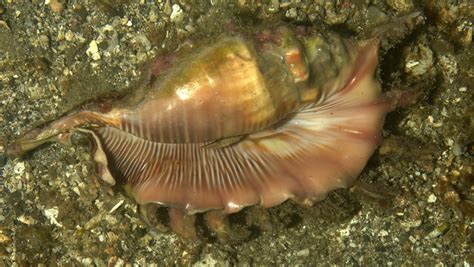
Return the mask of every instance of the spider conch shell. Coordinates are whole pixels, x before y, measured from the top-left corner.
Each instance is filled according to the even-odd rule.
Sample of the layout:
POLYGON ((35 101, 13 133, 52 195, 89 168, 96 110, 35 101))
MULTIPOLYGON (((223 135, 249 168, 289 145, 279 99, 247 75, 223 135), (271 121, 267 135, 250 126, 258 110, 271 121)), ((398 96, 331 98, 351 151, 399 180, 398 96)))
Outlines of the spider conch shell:
POLYGON ((389 108, 381 93, 380 84, 373 78, 377 62, 378 40, 373 39, 357 43, 337 37, 337 47, 329 57, 312 47, 319 39, 306 36, 299 39, 289 30, 284 28, 277 31, 276 41, 239 37, 222 37, 209 47, 203 48, 180 59, 154 81, 148 93, 138 105, 113 109, 107 113, 80 111, 59 119, 40 131, 34 131, 26 135, 9 148, 10 154, 20 154, 48 141, 61 139, 75 130, 92 134, 96 144, 94 159, 98 163, 100 177, 111 186, 120 181, 140 204, 155 203, 180 209, 189 214, 211 210, 222 210, 227 213, 236 212, 247 206, 254 205, 272 207, 288 199, 309 203, 324 198, 329 191, 351 185, 377 147, 384 118, 389 108))

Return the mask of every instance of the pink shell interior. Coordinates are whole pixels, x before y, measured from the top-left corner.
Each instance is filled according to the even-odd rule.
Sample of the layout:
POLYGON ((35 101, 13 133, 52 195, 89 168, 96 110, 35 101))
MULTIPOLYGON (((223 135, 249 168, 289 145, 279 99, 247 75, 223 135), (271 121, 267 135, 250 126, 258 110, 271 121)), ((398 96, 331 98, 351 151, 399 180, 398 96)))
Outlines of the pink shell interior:
POLYGON ((381 95, 379 83, 374 79, 373 75, 377 62, 377 43, 373 41, 361 46, 355 61, 343 69, 337 79, 330 82, 325 89, 328 94, 323 100, 296 114, 284 123, 266 131, 253 134, 234 145, 217 149, 205 148, 206 143, 196 143, 174 144, 148 141, 112 127, 102 127, 95 131, 96 138, 100 139, 101 145, 97 155, 104 152, 107 157, 107 162, 101 161, 102 168, 107 167, 116 179, 124 181, 137 201, 142 204, 154 202, 184 210, 189 214, 214 209, 222 209, 228 213, 236 212, 244 207, 257 204, 266 207, 271 207, 291 198, 306 202, 311 202, 325 197, 328 192, 337 188, 350 186, 360 173, 377 146, 383 122, 388 106, 381 95))

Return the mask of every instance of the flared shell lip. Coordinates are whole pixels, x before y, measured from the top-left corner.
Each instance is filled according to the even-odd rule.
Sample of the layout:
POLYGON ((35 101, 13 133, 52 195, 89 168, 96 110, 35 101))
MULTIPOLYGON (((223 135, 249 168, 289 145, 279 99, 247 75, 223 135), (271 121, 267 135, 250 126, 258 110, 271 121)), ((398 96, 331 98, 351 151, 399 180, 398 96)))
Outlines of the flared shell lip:
MULTIPOLYGON (((257 196, 250 198, 242 197, 240 202, 236 202, 232 199, 240 197, 231 195, 219 196, 221 190, 215 189, 217 194, 212 201, 205 201, 198 199, 206 197, 193 198, 183 197, 181 203, 178 197, 170 196, 171 191, 164 191, 165 197, 153 196, 152 190, 132 189, 131 192, 135 191, 134 197, 138 203, 143 204, 153 203, 161 206, 175 208, 183 211, 188 214, 193 214, 206 212, 212 210, 222 210, 226 213, 234 213, 239 211, 246 207, 257 205, 268 208, 281 204, 289 199, 293 199, 302 203, 310 204, 325 197, 329 192, 338 188, 342 188, 350 186, 363 169, 363 165, 356 174, 352 171, 350 177, 339 178, 332 182, 325 181, 320 183, 326 187, 317 189, 313 192, 303 189, 297 194, 286 188, 276 196, 267 192, 267 196, 262 196, 263 192, 251 192, 257 196), (196 202, 187 202, 187 199, 194 199, 196 202), (160 201, 167 199, 174 201, 160 201), (202 204, 209 203, 208 206, 202 204)), ((370 79, 368 86, 374 86, 375 84, 370 77, 377 61, 376 54, 376 50, 377 42, 369 42, 363 46, 364 51, 361 55, 368 58, 361 61, 359 68, 352 67, 343 73, 347 76, 339 83, 335 83, 335 86, 340 86, 346 90, 340 91, 336 90, 329 93, 322 101, 335 101, 327 107, 325 111, 339 105, 351 104, 351 102, 338 101, 334 100, 334 94, 340 94, 350 98, 354 90, 360 93, 361 88, 358 84, 360 80, 370 79)), ((375 87, 376 92, 373 92, 364 97, 358 96, 363 101, 360 105, 373 105, 377 106, 380 101, 380 97, 375 95, 379 92, 375 87), (376 98, 371 103, 367 103, 367 99, 376 98)), ((287 182, 280 182, 277 186, 293 186, 295 183, 287 182)), ((308 126, 307 131, 320 128, 313 126, 308 126)), ((373 138, 369 138, 369 147, 373 146, 373 138)), ((340 176, 341 172, 330 171, 325 173, 333 173, 340 176)), ((311 108, 316 108, 322 103, 318 102, 311 108)), ((366 154, 369 149, 373 153, 374 148, 366 148, 366 154)), ((314 155, 310 155, 313 160, 319 158, 314 155)), ((343 160, 335 157, 332 161, 343 160)), ((332 151, 326 154, 332 157, 332 151)), ((381 111, 378 107, 376 111, 381 111)), ((354 135, 359 134, 354 131, 354 135)), ((261 187, 263 183, 257 185, 261 187)), ((136 184, 130 186, 140 186, 136 184)), ((329 179, 328 176, 323 179, 329 179)), ((317 181, 313 184, 319 184, 317 181)), ((375 116, 372 120, 376 120, 375 116)))

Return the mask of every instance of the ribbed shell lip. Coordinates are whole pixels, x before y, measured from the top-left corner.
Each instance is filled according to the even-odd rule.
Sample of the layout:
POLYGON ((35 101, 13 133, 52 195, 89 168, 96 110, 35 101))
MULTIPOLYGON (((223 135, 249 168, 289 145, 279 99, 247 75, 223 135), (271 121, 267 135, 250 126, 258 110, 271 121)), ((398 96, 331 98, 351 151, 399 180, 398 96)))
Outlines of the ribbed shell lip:
POLYGON ((290 199, 305 203, 310 203, 322 199, 332 190, 350 186, 361 172, 380 141, 380 133, 388 105, 381 94, 379 84, 372 76, 377 63, 376 42, 361 47, 355 64, 348 64, 333 84, 341 86, 331 90, 322 100, 294 114, 286 121, 268 129, 250 134, 236 144, 216 149, 206 149, 206 143, 167 143, 148 140, 114 127, 101 127, 93 131, 107 160, 106 167, 110 169, 116 179, 123 181, 139 204, 155 203, 179 209, 191 214, 218 209, 228 213, 234 213, 247 206, 256 205, 271 207, 290 199))

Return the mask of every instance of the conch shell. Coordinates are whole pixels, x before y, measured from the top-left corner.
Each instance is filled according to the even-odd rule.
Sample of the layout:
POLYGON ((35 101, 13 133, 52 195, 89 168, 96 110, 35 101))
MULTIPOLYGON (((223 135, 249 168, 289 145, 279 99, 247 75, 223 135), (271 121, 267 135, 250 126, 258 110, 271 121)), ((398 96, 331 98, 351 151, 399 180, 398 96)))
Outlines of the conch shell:
POLYGON ((102 180, 113 187, 119 181, 139 204, 156 203, 190 214, 220 209, 227 214, 236 212, 247 206, 256 205, 270 208, 290 198, 308 204, 325 197, 330 190, 351 186, 378 145, 385 114, 390 108, 381 93, 380 84, 374 77, 377 60, 378 38, 355 43, 335 35, 321 36, 297 35, 287 28, 278 28, 267 38, 256 35, 251 37, 222 37, 211 45, 177 58, 172 66, 163 71, 151 85, 150 89, 138 104, 127 107, 115 108, 106 113, 85 110, 70 114, 42 129, 30 132, 10 146, 7 152, 11 155, 19 155, 46 142, 65 140, 73 132, 86 132, 92 136, 96 145, 94 156, 102 180))

